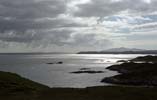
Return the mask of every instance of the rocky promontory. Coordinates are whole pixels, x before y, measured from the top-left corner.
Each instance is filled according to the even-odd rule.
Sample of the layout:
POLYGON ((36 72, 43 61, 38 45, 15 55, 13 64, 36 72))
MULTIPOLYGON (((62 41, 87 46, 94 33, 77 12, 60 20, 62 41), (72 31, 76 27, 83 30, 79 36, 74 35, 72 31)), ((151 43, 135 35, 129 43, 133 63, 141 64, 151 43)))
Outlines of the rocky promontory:
POLYGON ((144 57, 138 57, 129 61, 130 62, 120 64, 118 65, 114 65, 107 68, 108 69, 116 71, 117 71, 121 74, 114 76, 105 78, 101 80, 101 82, 105 82, 109 83, 125 85, 130 85, 147 86, 157 86, 157 56, 146 56, 144 57), (140 60, 140 64, 139 62, 140 60))

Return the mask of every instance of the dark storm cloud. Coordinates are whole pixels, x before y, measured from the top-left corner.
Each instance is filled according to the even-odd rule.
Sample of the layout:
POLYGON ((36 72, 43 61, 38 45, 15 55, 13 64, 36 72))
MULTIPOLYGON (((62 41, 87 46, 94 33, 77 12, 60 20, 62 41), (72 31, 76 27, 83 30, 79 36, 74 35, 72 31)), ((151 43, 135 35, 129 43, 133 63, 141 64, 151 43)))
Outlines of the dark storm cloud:
POLYGON ((39 21, 41 20, 32 20, 12 19, 7 20, 2 18, 1 20, 0 18, 0 30, 2 33, 6 31, 11 31, 24 32, 28 30, 39 30, 44 29, 42 30, 47 29, 57 28, 68 27, 81 27, 85 25, 83 25, 72 22, 67 21, 69 20, 61 19, 56 19, 52 20, 46 19, 39 21))
POLYGON ((47 38, 47 41, 53 44, 53 43, 57 45, 63 43, 62 37, 71 38, 66 36, 70 36, 71 32, 72 31, 66 31, 58 30, 56 29, 65 28, 76 27, 80 27, 85 26, 70 20, 69 20, 62 18, 58 18, 58 15, 63 14, 65 13, 66 9, 66 5, 64 0, 12 0, 14 1, 6 0, 1 0, 0 3, 0 40, 8 42, 15 42, 30 43, 34 41, 45 40, 43 39, 47 38), (57 31, 51 31, 49 30, 54 30, 55 29, 57 31))
POLYGON ((12 0, 14 1, 6 0, 1 0, 0 3, 0 10, 1 8, 0 16, 7 17, 15 18, 19 19, 23 18, 21 19, 31 19, 36 18, 51 17, 55 17, 59 14, 64 13, 66 9, 66 6, 63 0, 12 0))
POLYGON ((1 0, 0 3, 0 40, 4 41, 17 42, 30 42, 37 39, 37 40, 42 38, 41 35, 36 32, 32 33, 28 33, 28 31, 32 30, 34 31, 45 30, 58 27, 60 25, 65 25, 66 27, 66 23, 62 20, 57 20, 59 19, 54 20, 50 20, 46 19, 47 20, 42 21, 39 19, 51 18, 55 18, 60 14, 64 13, 66 9, 66 5, 65 5, 64 1, 60 0, 12 0, 14 1, 6 0, 1 0), (63 21, 64 23, 61 22, 63 21), (35 35, 32 35, 33 34, 35 35))
POLYGON ((79 10, 77 10, 74 14, 75 16, 88 17, 94 16, 97 17, 102 17, 111 15, 115 15, 122 11, 128 10, 129 12, 134 13, 149 13, 153 12, 157 10, 157 5, 156 7, 157 1, 155 1, 155 0, 149 3, 148 0, 147 1, 145 0, 91 0, 91 2, 84 4, 82 4, 78 5, 79 10))

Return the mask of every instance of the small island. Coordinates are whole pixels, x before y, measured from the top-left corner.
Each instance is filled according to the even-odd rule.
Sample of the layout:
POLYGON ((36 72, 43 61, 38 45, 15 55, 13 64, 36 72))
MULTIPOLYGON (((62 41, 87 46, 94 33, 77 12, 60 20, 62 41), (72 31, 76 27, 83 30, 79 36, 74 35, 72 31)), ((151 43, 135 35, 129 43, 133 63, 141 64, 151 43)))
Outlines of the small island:
POLYGON ((103 73, 104 73, 104 71, 100 71, 88 70, 81 70, 79 71, 69 72, 75 74, 80 74, 85 73, 90 74, 103 73))

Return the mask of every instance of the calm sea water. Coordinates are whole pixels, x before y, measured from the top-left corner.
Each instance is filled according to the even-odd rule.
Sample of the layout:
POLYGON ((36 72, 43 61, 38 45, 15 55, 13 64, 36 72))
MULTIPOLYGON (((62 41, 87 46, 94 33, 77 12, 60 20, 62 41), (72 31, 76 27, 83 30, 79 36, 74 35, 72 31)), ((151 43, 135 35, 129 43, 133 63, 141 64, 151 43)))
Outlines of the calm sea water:
POLYGON ((30 55, 20 54, 11 54, 13 55, 5 54, 7 55, 2 54, 4 55, 0 55, 0 70, 3 71, 18 73, 20 75, 24 77, 32 80, 46 85, 52 87, 70 87, 81 88, 93 86, 109 85, 110 84, 100 83, 100 81, 105 77, 107 77, 112 76, 117 74, 117 72, 107 70, 105 68, 116 63, 119 60, 126 60, 134 58, 138 56, 143 56, 145 55, 129 54, 89 54, 91 55, 85 54, 39 54, 34 55, 28 54, 30 55), (83 74, 73 74, 69 72, 78 71, 82 68, 90 68, 90 70, 99 71, 104 71, 104 73, 90 74, 85 73, 83 74), (64 64, 46 64, 51 62, 53 63, 58 62, 60 61, 64 62, 62 63, 64 64))

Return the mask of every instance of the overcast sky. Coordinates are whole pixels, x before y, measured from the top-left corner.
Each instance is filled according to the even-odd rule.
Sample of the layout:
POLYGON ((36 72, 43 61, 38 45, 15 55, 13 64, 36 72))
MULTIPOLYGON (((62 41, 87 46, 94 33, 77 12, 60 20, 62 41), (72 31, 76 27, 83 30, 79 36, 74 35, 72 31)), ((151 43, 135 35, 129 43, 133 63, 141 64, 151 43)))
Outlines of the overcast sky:
POLYGON ((72 52, 86 50, 103 50, 108 48, 117 47, 141 48, 144 49, 157 49, 157 0, 0 0, 0 52, 38 52, 42 51, 44 52, 61 51, 65 52, 67 51, 72 52))

